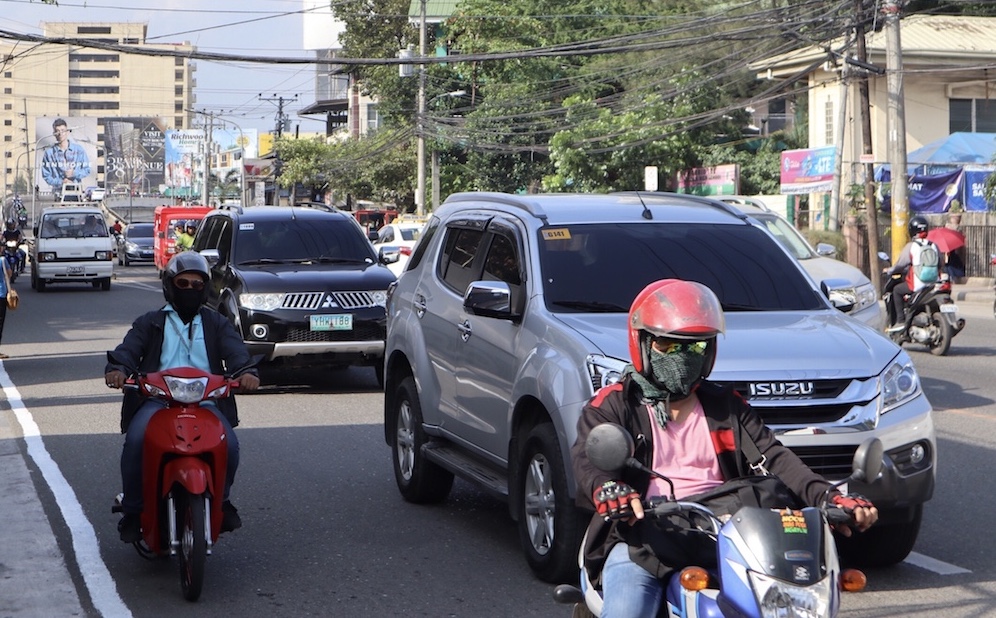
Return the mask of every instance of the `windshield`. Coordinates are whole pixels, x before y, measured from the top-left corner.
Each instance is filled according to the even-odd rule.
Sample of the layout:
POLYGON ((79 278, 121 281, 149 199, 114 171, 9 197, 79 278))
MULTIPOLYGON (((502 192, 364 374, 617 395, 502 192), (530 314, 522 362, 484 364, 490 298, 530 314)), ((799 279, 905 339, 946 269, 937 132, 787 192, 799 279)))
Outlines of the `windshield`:
POLYGON ((676 278, 702 282, 714 291, 727 311, 813 310, 826 308, 826 304, 796 264, 759 228, 743 225, 642 223, 638 224, 601 224, 554 226, 541 229, 539 241, 545 300, 551 312, 627 312, 634 298, 649 283, 659 279, 676 278))
POLYGON ((238 264, 258 262, 270 263, 283 262, 376 263, 376 255, 368 240, 364 238, 355 224, 349 220, 311 219, 283 219, 276 221, 265 221, 240 224, 236 237, 234 262, 238 264))
POLYGON ((761 215, 756 217, 795 258, 801 260, 817 257, 808 244, 792 224, 778 216, 767 216, 761 215))
POLYGON ((150 224, 144 225, 137 225, 133 224, 128 227, 126 231, 126 237, 130 239, 143 238, 152 238, 154 226, 150 224))
POLYGON ((43 216, 39 232, 41 238, 107 237, 110 233, 101 214, 93 213, 63 213, 57 214, 51 213, 43 216))

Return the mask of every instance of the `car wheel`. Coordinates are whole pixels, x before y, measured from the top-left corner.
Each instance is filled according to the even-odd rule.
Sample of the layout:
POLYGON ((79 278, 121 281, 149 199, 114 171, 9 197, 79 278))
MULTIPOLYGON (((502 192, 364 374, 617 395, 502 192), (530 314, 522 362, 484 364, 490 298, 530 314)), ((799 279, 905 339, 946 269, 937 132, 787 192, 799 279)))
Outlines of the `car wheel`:
POLYGON ((109 291, 111 287, 111 281, 110 277, 105 277, 100 282, 100 287, 102 291, 109 291))
POLYGON ((44 279, 37 277, 36 282, 35 289, 40 293, 44 292, 46 288, 46 283, 44 279))
POLYGON ((33 267, 30 276, 30 285, 31 289, 36 290, 37 288, 37 276, 34 268, 33 267))
POLYGON ((900 563, 907 557, 914 547, 921 525, 923 508, 922 504, 914 507, 912 520, 906 522, 882 525, 876 524, 863 533, 855 533, 849 538, 836 535, 839 552, 843 561, 852 565, 864 567, 886 567, 900 563))
POLYGON ((519 460, 520 472, 516 490, 520 493, 518 519, 519 536, 528 563, 535 575, 544 581, 555 583, 574 581, 577 577, 577 555, 586 520, 569 495, 566 471, 554 426, 548 422, 535 427, 529 434, 519 460))
POLYGON ((449 495, 454 479, 453 474, 426 459, 421 449, 429 439, 423 428, 423 419, 414 379, 408 376, 399 384, 394 399, 395 403, 392 416, 394 421, 393 454, 393 462, 396 481, 399 491, 405 500, 415 503, 435 503, 443 501, 449 495))
POLYGON ((126 253, 123 258, 123 266, 127 267, 131 265, 131 263, 126 253))
POLYGON ((382 358, 372 366, 374 370, 377 383, 381 390, 385 389, 384 388, 384 374, 385 368, 384 359, 382 358))

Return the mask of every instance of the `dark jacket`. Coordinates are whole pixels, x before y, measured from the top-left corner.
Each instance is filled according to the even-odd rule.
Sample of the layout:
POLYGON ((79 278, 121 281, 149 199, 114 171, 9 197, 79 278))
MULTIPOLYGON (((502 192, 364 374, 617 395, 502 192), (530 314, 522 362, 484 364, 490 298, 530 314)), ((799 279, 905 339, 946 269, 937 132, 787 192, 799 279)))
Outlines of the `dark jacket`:
MULTIPOLYGON (((114 349, 114 355, 122 364, 107 363, 104 373, 117 369, 128 375, 130 368, 137 368, 139 372, 148 373, 159 371, 167 311, 160 309, 142 315, 137 318, 122 342, 114 349)), ((202 319, 205 344, 211 372, 220 376, 246 366, 250 360, 250 355, 244 342, 236 329, 224 316, 207 307, 201 307, 199 313, 202 319)), ((135 389, 126 389, 124 393, 121 411, 121 432, 125 433, 134 415, 146 398, 135 389)), ((238 416, 234 395, 216 402, 219 408, 234 428, 238 424, 238 416)), ((254 368, 242 373, 258 374, 254 368)))
MULTIPOLYGON (((696 391, 703 408, 723 478, 727 480, 750 475, 750 468, 741 447, 741 436, 735 428, 749 435, 766 458, 765 467, 780 479, 807 505, 818 505, 830 483, 810 469, 790 450, 781 444, 744 399, 730 387, 723 387, 703 380, 696 391)), ((650 475, 628 467, 620 474, 614 475, 595 468, 588 460, 584 448, 590 430, 598 424, 609 422, 619 424, 633 436, 635 444, 634 458, 651 469, 654 445, 650 417, 640 399, 640 388, 629 376, 617 384, 601 389, 585 407, 579 420, 577 440, 572 448, 573 469, 578 483, 577 499, 578 505, 594 511, 593 492, 609 480, 624 481, 645 497, 650 484, 650 475)), ((597 513, 589 524, 585 555, 590 574, 596 580, 608 551, 620 541, 630 544, 633 560, 659 577, 666 577, 672 569, 645 553, 639 553, 636 529, 647 522, 639 522, 632 527, 622 522, 606 522, 597 513)))

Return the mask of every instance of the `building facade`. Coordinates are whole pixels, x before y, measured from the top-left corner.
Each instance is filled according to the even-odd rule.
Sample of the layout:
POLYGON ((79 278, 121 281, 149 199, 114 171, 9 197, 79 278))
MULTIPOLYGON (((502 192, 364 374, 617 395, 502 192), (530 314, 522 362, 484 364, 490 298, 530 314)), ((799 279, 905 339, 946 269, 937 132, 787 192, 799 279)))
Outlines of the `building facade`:
MULTIPOLYGON (((1 105, 0 114, 0 141, 2 145, 4 195, 41 185, 36 168, 41 165, 41 151, 53 143, 51 119, 64 119, 73 139, 84 144, 95 156, 88 179, 102 185, 105 181, 105 139, 109 139, 104 119, 155 119, 144 127, 186 129, 191 123, 190 109, 194 106, 195 64, 185 57, 196 49, 188 43, 167 44, 146 42, 148 23, 102 23, 46 22, 41 24, 43 38, 92 40, 95 47, 48 42, 32 46, 6 41, 0 44, 0 54, 4 61, 0 73, 1 105), (96 118, 96 136, 81 130, 96 118)), ((49 189, 45 186, 38 186, 42 193, 49 189)))

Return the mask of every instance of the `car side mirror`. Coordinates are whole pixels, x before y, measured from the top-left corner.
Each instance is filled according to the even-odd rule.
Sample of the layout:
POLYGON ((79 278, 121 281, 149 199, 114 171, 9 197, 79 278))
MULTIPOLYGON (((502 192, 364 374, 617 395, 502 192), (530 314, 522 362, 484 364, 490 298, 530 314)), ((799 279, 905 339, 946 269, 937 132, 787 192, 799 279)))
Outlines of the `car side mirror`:
POLYGON ((388 250, 382 247, 378 252, 379 261, 384 265, 398 262, 401 255, 400 251, 396 250, 388 250))
POLYGON ((484 317, 503 319, 513 319, 513 315, 511 307, 511 293, 509 285, 502 281, 475 281, 469 285, 464 296, 463 307, 470 313, 484 317))
POLYGON ((203 256, 210 266, 213 267, 220 261, 220 255, 217 249, 204 249, 198 253, 203 256))
POLYGON ((832 245, 827 243, 818 243, 815 248, 818 255, 825 257, 832 258, 836 258, 837 252, 836 248, 832 245))

